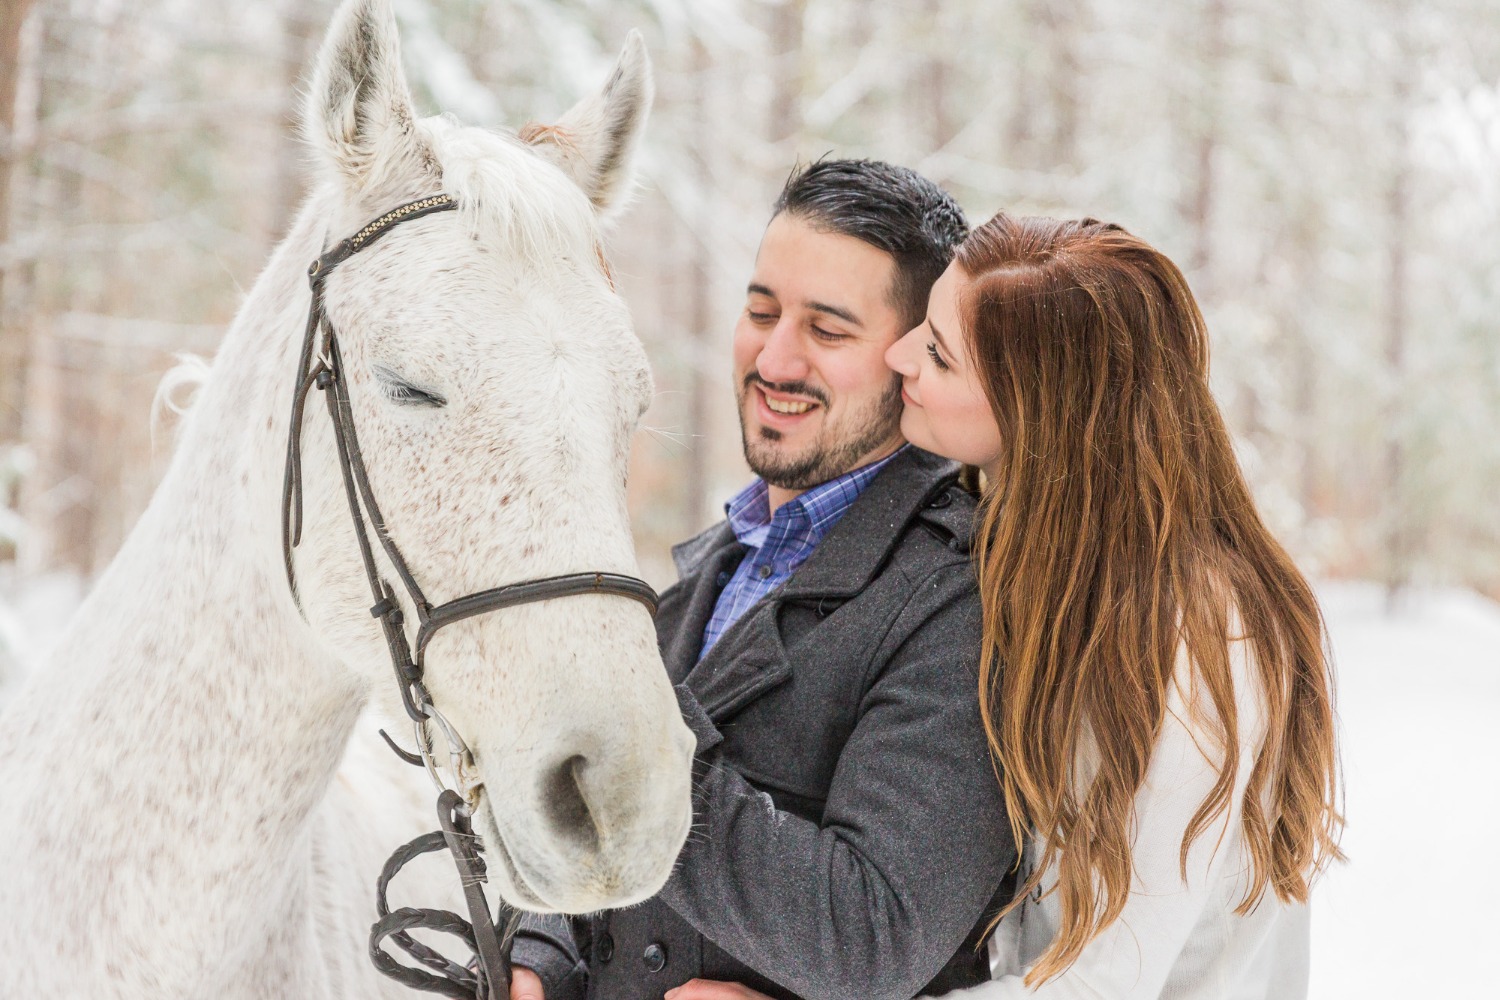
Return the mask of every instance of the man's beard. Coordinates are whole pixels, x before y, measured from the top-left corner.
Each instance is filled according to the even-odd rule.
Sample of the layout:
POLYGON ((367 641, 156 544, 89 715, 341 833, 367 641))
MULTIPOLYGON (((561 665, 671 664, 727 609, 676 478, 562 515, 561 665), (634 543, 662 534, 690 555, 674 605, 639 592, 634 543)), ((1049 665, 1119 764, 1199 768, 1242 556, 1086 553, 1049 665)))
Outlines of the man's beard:
POLYGON ((773 384, 765 382, 752 370, 739 386, 738 398, 744 456, 752 471, 770 485, 789 490, 807 490, 853 470, 856 462, 898 435, 902 409, 900 375, 894 372, 885 392, 860 411, 847 414, 837 425, 827 424, 828 402, 826 394, 819 389, 801 382, 773 384), (783 436, 773 428, 760 428, 754 441, 746 425, 746 398, 753 385, 765 386, 774 390, 815 399, 823 408, 825 422, 814 439, 800 455, 782 455, 774 446, 783 436))

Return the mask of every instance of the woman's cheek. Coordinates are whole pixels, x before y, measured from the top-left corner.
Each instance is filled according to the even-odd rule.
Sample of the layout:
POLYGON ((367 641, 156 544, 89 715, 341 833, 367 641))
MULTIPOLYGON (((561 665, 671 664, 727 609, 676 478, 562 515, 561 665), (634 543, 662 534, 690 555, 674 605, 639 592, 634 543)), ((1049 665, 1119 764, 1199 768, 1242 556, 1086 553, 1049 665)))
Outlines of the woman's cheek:
POLYGON ((900 425, 902 436, 910 443, 926 450, 933 450, 934 443, 927 432, 923 413, 915 408, 908 406, 903 409, 900 425))

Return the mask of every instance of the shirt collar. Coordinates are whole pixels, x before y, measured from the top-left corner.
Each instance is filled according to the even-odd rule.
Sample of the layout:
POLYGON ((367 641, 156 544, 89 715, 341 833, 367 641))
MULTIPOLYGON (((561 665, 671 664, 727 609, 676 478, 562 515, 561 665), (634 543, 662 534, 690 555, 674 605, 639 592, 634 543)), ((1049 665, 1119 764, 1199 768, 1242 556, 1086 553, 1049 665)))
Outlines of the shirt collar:
POLYGON ((880 471, 910 445, 903 445, 890 455, 811 488, 781 506, 773 517, 770 512, 768 486, 762 478, 756 478, 724 505, 728 522, 740 544, 753 548, 763 545, 774 521, 790 522, 795 519, 805 521, 809 545, 816 545, 837 519, 858 497, 880 471))

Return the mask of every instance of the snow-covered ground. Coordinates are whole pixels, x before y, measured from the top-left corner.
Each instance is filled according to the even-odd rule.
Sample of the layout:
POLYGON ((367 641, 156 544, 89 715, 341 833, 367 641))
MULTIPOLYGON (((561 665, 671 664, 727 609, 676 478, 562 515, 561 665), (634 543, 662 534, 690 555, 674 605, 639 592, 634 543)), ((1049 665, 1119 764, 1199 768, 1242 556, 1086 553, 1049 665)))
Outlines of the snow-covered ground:
POLYGON ((1500 605, 1464 592, 1435 592, 1416 596, 1394 616, 1386 616, 1378 589, 1359 585, 1327 585, 1321 591, 1335 651, 1347 792, 1345 849, 1350 863, 1333 870, 1314 894, 1311 1000, 1380 1000, 1400 998, 1500 998, 1500 756, 1496 740, 1500 718, 1500 605))
POLYGON ((74 574, 58 574, 28 581, 22 588, 7 574, 0 574, 0 705, 4 704, 8 685, 18 684, 28 666, 44 655, 61 634, 72 612, 82 600, 83 582, 74 574))
MULTIPOLYGON (((1394 617, 1386 614, 1379 588, 1356 584, 1327 584, 1320 589, 1335 648, 1349 824, 1344 843, 1350 862, 1333 870, 1314 893, 1312 1000, 1500 997, 1500 774, 1495 738, 1500 720, 1500 605, 1461 591, 1416 594, 1394 617)), ((41 582, 16 597, 8 629, 28 625, 28 653, 46 648, 79 598, 76 581, 60 578, 41 582)))

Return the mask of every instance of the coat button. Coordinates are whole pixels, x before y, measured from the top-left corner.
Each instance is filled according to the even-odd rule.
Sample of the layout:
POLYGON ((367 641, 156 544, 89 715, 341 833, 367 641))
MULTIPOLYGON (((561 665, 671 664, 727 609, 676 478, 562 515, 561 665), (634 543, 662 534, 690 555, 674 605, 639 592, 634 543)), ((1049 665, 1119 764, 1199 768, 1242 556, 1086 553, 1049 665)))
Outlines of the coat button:
POLYGON ((604 933, 598 940, 596 946, 596 953, 600 962, 607 963, 612 959, 614 952, 614 943, 612 938, 608 933, 604 933))
POLYGON ((951 490, 947 490, 931 499, 928 503, 929 509, 940 509, 949 506, 952 502, 953 498, 951 490))
POLYGON ((721 571, 716 578, 716 584, 719 588, 723 588, 730 582, 731 574, 726 571, 721 571))
POLYGON ((659 943, 651 943, 643 952, 642 959, 647 969, 653 973, 662 971, 666 964, 667 958, 665 947, 659 943))

